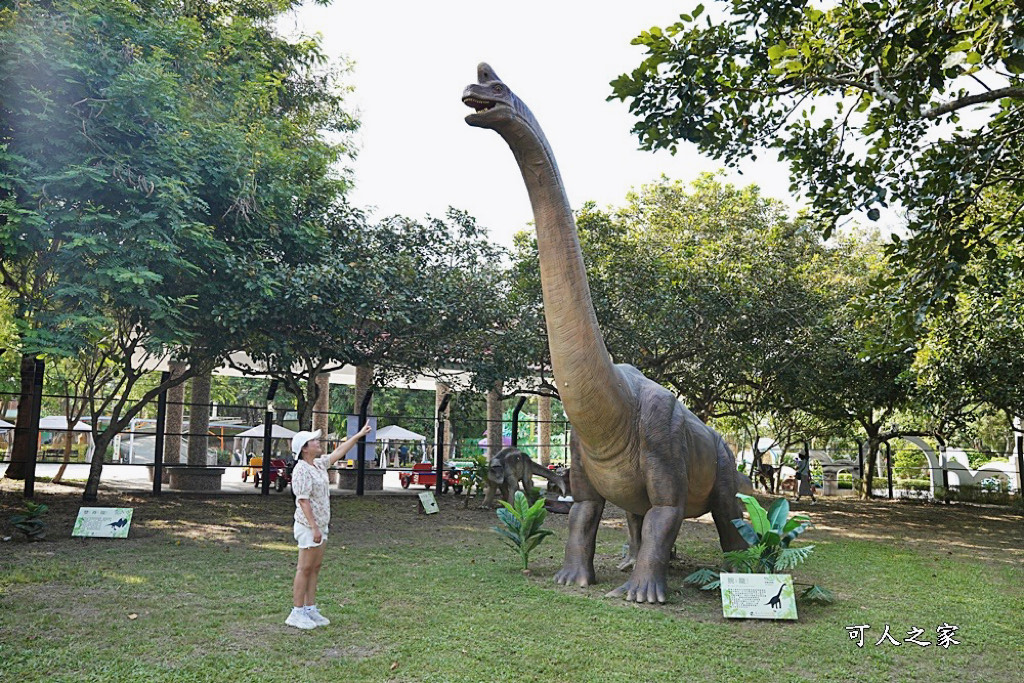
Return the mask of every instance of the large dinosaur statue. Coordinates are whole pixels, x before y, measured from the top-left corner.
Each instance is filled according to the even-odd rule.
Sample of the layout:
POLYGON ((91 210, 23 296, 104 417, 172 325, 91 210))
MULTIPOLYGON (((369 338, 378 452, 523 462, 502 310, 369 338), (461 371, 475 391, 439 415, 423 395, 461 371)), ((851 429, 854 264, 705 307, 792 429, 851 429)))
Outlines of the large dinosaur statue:
POLYGON ((468 125, 495 130, 505 139, 518 163, 529 194, 536 225, 544 308, 553 372, 559 395, 573 428, 571 442, 574 504, 570 512, 569 533, 563 566, 554 577, 559 584, 586 586, 596 583, 594 559, 596 537, 606 499, 627 512, 630 553, 619 569, 633 568, 628 581, 608 594, 637 602, 664 602, 666 598, 666 567, 683 519, 712 512, 723 550, 741 549, 747 546, 730 520, 743 517, 736 493, 743 477, 737 472, 734 457, 719 435, 699 420, 666 389, 647 378, 632 366, 612 364, 596 319, 575 223, 553 155, 533 114, 486 63, 478 66, 478 83, 465 87, 463 102, 476 111, 466 116, 468 125))

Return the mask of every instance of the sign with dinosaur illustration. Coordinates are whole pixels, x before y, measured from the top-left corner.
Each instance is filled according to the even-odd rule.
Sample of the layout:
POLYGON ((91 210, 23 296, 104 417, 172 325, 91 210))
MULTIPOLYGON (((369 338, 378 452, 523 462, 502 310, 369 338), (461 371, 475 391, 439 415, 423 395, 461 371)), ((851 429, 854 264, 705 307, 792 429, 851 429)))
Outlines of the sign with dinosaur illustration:
POLYGON ((720 573, 723 614, 726 618, 744 618, 797 620, 797 614, 795 594, 791 575, 774 574, 720 573))
POLYGON ((429 492, 422 492, 418 494, 420 503, 420 513, 433 514, 439 512, 439 507, 433 494, 434 493, 427 491, 429 492))
POLYGON ((131 523, 133 512, 133 508, 105 508, 81 507, 72 532, 72 537, 127 538, 131 523))

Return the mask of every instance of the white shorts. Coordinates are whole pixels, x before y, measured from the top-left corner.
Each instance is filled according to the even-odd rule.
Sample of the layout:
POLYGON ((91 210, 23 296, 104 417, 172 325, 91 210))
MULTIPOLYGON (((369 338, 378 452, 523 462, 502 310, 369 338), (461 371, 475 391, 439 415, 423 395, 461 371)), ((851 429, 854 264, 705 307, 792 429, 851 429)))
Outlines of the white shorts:
POLYGON ((319 544, 314 542, 314 534, 311 528, 298 522, 294 522, 293 529, 294 536, 297 542, 299 549, 306 549, 321 546, 327 541, 327 533, 322 533, 322 538, 319 544))

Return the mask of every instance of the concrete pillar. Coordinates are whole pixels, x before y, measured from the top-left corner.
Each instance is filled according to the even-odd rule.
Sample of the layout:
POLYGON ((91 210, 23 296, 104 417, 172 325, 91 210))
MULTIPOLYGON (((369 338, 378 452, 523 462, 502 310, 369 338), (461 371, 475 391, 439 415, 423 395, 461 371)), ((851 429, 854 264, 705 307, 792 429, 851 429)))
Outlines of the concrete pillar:
POLYGON ((454 458, 454 441, 451 427, 450 412, 450 401, 442 415, 438 411, 446 396, 450 395, 451 389, 448 385, 441 381, 437 381, 435 387, 435 418, 434 433, 436 438, 437 425, 439 421, 443 421, 444 425, 444 437, 445 447, 447 451, 444 458, 446 461, 454 458))
POLYGON ((542 395, 538 397, 538 419, 539 423, 538 436, 538 454, 540 464, 545 467, 549 466, 551 461, 551 450, 550 445, 552 429, 551 420, 551 396, 542 395))

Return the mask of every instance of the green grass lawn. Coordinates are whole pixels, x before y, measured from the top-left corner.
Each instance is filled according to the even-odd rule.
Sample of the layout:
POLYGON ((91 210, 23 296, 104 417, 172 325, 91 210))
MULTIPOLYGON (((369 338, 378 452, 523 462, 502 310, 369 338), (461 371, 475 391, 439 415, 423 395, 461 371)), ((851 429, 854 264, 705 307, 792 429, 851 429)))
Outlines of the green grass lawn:
MULTIPOLYGON (((802 537, 817 547, 794 579, 832 588, 839 601, 831 606, 799 604, 799 622, 725 621, 718 594, 683 585, 682 578, 698 566, 714 566, 720 557, 712 524, 705 520, 684 522, 669 580, 672 594, 666 606, 632 605, 602 595, 625 579, 614 568, 624 540, 623 521, 610 509, 600 532, 597 563, 600 585, 585 589, 556 587, 551 578, 561 562, 567 517, 552 514, 547 525, 557 533, 534 553, 532 577, 521 574, 516 558, 489 529, 496 521, 493 511, 462 508, 461 500, 442 496, 439 515, 418 515, 415 497, 334 498, 331 536, 318 590, 321 609, 334 623, 306 633, 284 626, 297 553, 291 535, 291 496, 149 497, 107 493, 99 505, 136 508, 129 540, 69 538, 81 493, 65 488, 70 493, 41 492, 36 500, 50 504, 48 541, 29 545, 17 538, 0 544, 0 680, 7 681, 573 681, 949 681, 1017 681, 1024 623, 1022 517, 989 507, 829 503, 807 508, 817 526, 802 537), (934 644, 937 625, 959 626, 952 647, 876 644, 886 624, 898 641, 916 626, 934 644), (847 626, 869 624, 862 649, 849 637, 847 626)), ((0 536, 14 533, 6 520, 21 504, 9 481, 0 492, 0 536)))

